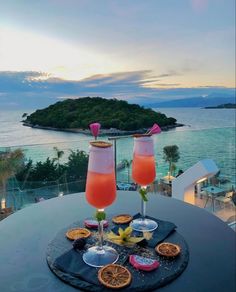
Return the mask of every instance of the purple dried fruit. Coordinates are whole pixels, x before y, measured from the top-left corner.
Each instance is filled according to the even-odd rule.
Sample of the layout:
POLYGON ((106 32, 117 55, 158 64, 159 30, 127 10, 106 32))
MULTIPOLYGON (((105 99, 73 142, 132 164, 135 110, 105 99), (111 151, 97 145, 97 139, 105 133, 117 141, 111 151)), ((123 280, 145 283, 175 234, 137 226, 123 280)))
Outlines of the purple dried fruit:
POLYGON ((84 247, 86 243, 86 242, 85 238, 79 238, 73 241, 73 248, 75 249, 82 250, 84 247))

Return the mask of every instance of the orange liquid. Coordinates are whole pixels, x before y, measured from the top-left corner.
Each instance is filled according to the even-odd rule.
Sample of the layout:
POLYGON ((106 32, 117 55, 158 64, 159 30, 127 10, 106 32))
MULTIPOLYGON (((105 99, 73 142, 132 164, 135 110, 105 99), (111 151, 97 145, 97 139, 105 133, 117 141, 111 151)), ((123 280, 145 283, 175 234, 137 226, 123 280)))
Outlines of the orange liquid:
POLYGON ((116 189, 115 174, 114 172, 110 174, 102 174, 94 172, 89 171, 87 175, 86 188, 86 198, 89 203, 90 204, 96 208, 101 209, 105 208, 113 203, 116 197, 116 189))
POLYGON ((134 153, 134 156, 132 166, 132 177, 134 181, 140 185, 145 186, 151 183, 155 180, 156 173, 155 168, 155 161, 154 156, 147 156, 135 155, 134 153))

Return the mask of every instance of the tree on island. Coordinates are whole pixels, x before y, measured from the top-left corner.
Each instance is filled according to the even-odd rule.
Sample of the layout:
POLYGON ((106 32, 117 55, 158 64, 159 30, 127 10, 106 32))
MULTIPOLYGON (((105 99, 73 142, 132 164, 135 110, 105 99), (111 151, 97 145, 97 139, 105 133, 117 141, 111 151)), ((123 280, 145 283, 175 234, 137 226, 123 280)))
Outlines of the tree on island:
POLYGON ((45 127, 51 127, 57 129, 88 129, 89 124, 99 121, 102 125, 104 129, 116 129, 124 131, 133 131, 150 128, 154 123, 158 123, 161 127, 163 126, 176 125, 176 119, 168 117, 164 114, 155 111, 149 108, 145 108, 136 104, 130 104, 126 101, 122 100, 99 98, 101 97, 85 97, 87 98, 69 99, 58 102, 44 109, 37 110, 26 118, 25 122, 27 125, 45 127))
POLYGON ((179 158, 180 158, 179 149, 177 145, 168 145, 170 146, 165 146, 163 149, 163 159, 167 162, 169 163, 169 176, 171 176, 173 172, 176 168, 176 165, 174 163, 178 162, 179 158))
POLYGON ((27 118, 28 114, 27 113, 23 113, 22 116, 22 118, 27 118))

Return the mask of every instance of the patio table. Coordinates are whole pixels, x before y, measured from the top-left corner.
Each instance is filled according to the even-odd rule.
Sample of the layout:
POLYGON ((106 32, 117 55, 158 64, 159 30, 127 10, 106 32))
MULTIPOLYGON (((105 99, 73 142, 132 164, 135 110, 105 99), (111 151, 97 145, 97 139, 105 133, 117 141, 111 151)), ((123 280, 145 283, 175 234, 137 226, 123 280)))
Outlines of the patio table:
MULTIPOLYGON (((210 195, 212 199, 213 213, 215 209, 215 197, 216 197, 220 195, 224 192, 225 192, 224 190, 218 187, 214 186, 209 186, 202 188, 203 191, 207 191, 205 192, 210 195)), ((209 200, 209 195, 208 197, 205 204, 204 208, 205 208, 209 200)))
MULTIPOLYGON (((41 292, 50 292, 54 291, 65 292, 79 291, 58 279, 48 268, 45 255, 48 244, 55 236, 58 231, 76 221, 86 218, 94 213, 94 209, 86 203, 84 193, 80 193, 52 199, 38 203, 17 212, 0 222, 0 291, 9 292, 15 291, 24 292, 30 291, 41 292)), ((185 238, 189 246, 190 259, 186 269, 175 281, 157 290, 163 292, 174 292, 179 291, 183 292, 224 291, 230 292, 236 291, 235 273, 236 269, 235 242, 235 232, 222 221, 205 210, 172 198, 150 194, 147 209, 148 215, 176 223, 178 232, 185 238)), ((126 213, 135 214, 140 210, 140 196, 135 192, 118 191, 116 202, 106 210, 107 215, 112 214, 126 213)))

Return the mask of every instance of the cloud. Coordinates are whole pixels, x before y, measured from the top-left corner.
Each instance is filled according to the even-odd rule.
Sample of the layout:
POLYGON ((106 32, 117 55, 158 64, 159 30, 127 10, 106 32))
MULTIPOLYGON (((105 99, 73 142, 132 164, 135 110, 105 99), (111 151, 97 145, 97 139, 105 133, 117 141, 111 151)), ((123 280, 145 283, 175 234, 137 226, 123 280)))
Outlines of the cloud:
MULTIPOLYGON (((209 86, 193 88, 180 88, 181 84, 177 83, 161 82, 162 78, 157 76, 153 76, 151 70, 141 70, 139 71, 122 72, 107 74, 100 74, 91 76, 91 77, 76 81, 66 80, 58 78, 53 78, 44 72, 26 71, 24 72, 0 71, 0 106, 3 107, 9 104, 24 108, 25 107, 37 108, 44 107, 59 100, 69 98, 75 98, 87 96, 99 96, 107 98, 115 98, 127 100, 133 103, 160 102, 161 101, 180 98, 208 95, 214 92, 221 94, 235 94, 235 89, 216 86, 209 86)), ((178 74, 175 70, 162 75, 178 74)))
POLYGON ((156 83, 156 86, 167 87, 176 87, 182 85, 179 83, 156 83))
POLYGON ((179 72, 177 72, 173 70, 172 70, 168 72, 163 74, 158 75, 157 78, 163 78, 167 77, 178 76, 183 75, 179 72))

